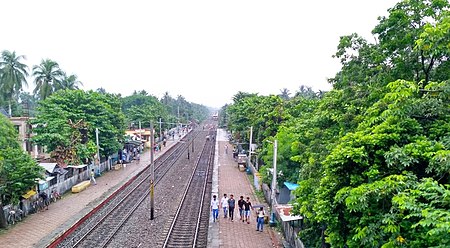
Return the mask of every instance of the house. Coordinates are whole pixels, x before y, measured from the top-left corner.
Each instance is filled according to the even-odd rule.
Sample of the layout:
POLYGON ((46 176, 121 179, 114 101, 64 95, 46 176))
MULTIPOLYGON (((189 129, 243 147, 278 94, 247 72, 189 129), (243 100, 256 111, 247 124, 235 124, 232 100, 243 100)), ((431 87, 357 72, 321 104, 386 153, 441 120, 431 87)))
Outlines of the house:
POLYGON ((29 139, 33 136, 32 131, 32 125, 28 123, 31 118, 29 117, 10 117, 9 120, 11 121, 19 135, 18 140, 22 147, 24 151, 25 151, 33 157, 36 158, 45 158, 45 155, 43 151, 43 148, 37 145, 33 144, 29 139))
POLYGON ((38 187, 39 187, 39 191, 45 190, 55 185, 60 182, 64 181, 65 179, 64 175, 65 176, 68 172, 69 171, 62 168, 61 168, 56 164, 58 163, 39 163, 39 166, 43 167, 45 170, 44 180, 39 180, 38 187))

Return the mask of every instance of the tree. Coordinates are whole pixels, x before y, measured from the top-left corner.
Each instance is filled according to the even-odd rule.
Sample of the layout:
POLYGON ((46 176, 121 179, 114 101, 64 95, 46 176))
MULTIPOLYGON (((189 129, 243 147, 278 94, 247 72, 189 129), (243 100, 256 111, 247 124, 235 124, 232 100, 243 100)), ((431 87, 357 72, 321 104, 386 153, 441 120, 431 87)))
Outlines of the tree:
POLYGON ((295 96, 296 97, 301 96, 305 98, 316 98, 316 94, 312 89, 312 88, 307 86, 301 85, 298 91, 296 91, 295 96))
POLYGON ((18 116, 34 117, 36 115, 36 111, 38 100, 37 96, 28 92, 21 92, 19 95, 19 103, 18 116))
POLYGON ((135 91, 132 95, 122 98, 122 109, 126 117, 128 123, 136 123, 141 122, 141 126, 146 127, 150 127, 150 121, 157 122, 161 117, 163 120, 167 120, 167 111, 157 98, 148 94, 147 92, 143 91, 137 92, 135 91))
POLYGON ((438 50, 436 50, 432 53, 428 53, 419 46, 415 50, 416 42, 427 26, 437 21, 443 12, 447 11, 450 6, 449 2, 445 0, 412 0, 408 1, 402 1, 396 4, 393 8, 389 9, 389 16, 379 18, 380 22, 372 32, 378 36, 382 56, 385 63, 389 63, 395 79, 403 79, 411 81, 419 82, 423 80, 423 87, 429 82, 441 77, 438 67, 443 66, 448 66, 448 62, 447 57, 438 50))
POLYGON ((45 100, 39 102, 38 112, 36 119, 31 122, 37 126, 34 130, 36 134, 33 139, 36 143, 47 147, 52 153, 54 158, 63 166, 69 163, 79 163, 84 162, 95 154, 95 128, 99 129, 99 135, 100 155, 107 156, 113 154, 121 147, 125 127, 124 116, 121 110, 121 103, 118 96, 110 94, 103 94, 91 91, 75 90, 59 90, 45 100), (79 130, 87 128, 88 143, 83 144, 79 130))
POLYGON ((279 95, 282 99, 287 100, 290 98, 290 93, 288 89, 286 88, 282 88, 284 89, 280 90, 280 94, 279 95))
POLYGON ((105 89, 101 87, 102 88, 99 88, 95 91, 102 94, 107 94, 107 93, 105 89))
POLYGON ((41 60, 41 64, 33 66, 33 71, 32 75, 35 77, 34 81, 36 86, 33 92, 36 94, 38 94, 41 100, 44 100, 53 93, 61 82, 61 77, 63 76, 63 72, 59 67, 58 63, 49 59, 41 60))
POLYGON ((83 86, 82 82, 79 81, 77 76, 73 74, 69 76, 64 72, 63 71, 61 81, 57 84, 55 86, 55 91, 63 89, 73 89, 71 90, 79 89, 79 85, 83 86))
MULTIPOLYGON (((17 204, 20 196, 37 184, 35 179, 43 178, 43 170, 29 155, 24 152, 17 141, 18 139, 18 135, 10 121, 0 114, 0 209, 3 209, 3 205, 10 204, 17 204)), ((0 226, 5 227, 6 223, 3 213, 0 216, 0 226)))
POLYGON ((17 96, 22 89, 23 85, 27 85, 26 77, 28 77, 27 66, 20 61, 26 57, 22 55, 16 55, 15 51, 12 52, 5 50, 2 53, 0 63, 0 93, 8 103, 9 109, 9 115, 12 116, 11 105, 14 97, 17 96))

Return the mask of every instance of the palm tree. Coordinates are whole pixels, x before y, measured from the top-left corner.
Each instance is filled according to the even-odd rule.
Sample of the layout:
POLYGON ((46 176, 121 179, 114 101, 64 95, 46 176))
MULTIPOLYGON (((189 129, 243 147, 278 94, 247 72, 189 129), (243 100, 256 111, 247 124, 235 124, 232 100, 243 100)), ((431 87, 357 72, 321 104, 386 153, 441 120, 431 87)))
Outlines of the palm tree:
POLYGON ((303 85, 301 85, 295 95, 295 97, 301 97, 309 99, 316 98, 316 94, 312 89, 311 87, 303 85))
POLYGON ((258 93, 250 93, 239 91, 237 91, 239 92, 235 94, 232 98, 233 102, 235 103, 245 98, 250 97, 258 96, 258 93))
POLYGON ((100 93, 101 94, 107 94, 107 91, 103 88, 101 87, 97 89, 96 92, 100 93))
POLYGON ((27 69, 29 68, 24 64, 20 62, 23 59, 27 59, 22 55, 17 56, 15 51, 11 52, 6 50, 4 50, 1 55, 0 66, 0 94, 8 101, 9 111, 10 117, 12 113, 11 109, 11 105, 13 98, 23 89, 23 85, 27 86, 26 78, 28 75, 27 69))
POLYGON ((33 74, 32 74, 35 78, 34 83, 35 81, 36 87, 33 92, 39 95, 40 99, 43 100, 53 93, 56 85, 60 84, 63 73, 59 67, 58 63, 49 59, 41 60, 41 64, 33 66, 33 74))
POLYGON ((280 97, 285 100, 289 100, 290 96, 290 93, 288 89, 286 88, 282 88, 284 89, 280 90, 281 94, 279 94, 280 97))
POLYGON ((73 75, 67 76, 68 75, 64 72, 62 72, 62 79, 58 84, 54 85, 54 89, 55 91, 63 89, 73 89, 71 90, 79 89, 79 85, 83 85, 81 81, 78 80, 77 75, 71 74, 73 75))
POLYGON ((164 105, 168 106, 170 99, 171 98, 168 92, 166 91, 163 96, 161 100, 161 101, 164 105))

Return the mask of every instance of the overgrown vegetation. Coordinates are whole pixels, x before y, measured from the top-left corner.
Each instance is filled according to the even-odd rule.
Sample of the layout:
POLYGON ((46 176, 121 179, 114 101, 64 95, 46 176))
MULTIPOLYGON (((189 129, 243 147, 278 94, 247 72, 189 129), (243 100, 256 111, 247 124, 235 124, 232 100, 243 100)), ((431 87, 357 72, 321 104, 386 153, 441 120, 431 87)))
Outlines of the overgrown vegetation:
MULTIPOLYGON (((237 92, 233 103, 222 108, 220 115, 226 117, 225 124, 237 138, 248 143, 248 128, 253 125, 255 143, 259 144, 258 157, 264 164, 261 170, 272 167, 273 147, 267 140, 278 139, 278 157, 277 162, 279 186, 285 181, 297 182, 295 212, 306 217, 300 236, 308 247, 322 247, 324 241, 334 247, 450 247, 450 202, 449 198, 450 162, 450 18, 448 1, 438 0, 413 0, 400 2, 390 9, 388 17, 382 17, 372 32, 378 39, 378 43, 372 44, 356 34, 341 37, 335 57, 341 61, 343 67, 330 82, 333 86, 332 91, 315 93, 306 87, 301 87, 292 98, 285 89, 279 96, 261 96, 251 93, 237 92)), ((266 183, 271 180, 267 173, 261 172, 266 183)))

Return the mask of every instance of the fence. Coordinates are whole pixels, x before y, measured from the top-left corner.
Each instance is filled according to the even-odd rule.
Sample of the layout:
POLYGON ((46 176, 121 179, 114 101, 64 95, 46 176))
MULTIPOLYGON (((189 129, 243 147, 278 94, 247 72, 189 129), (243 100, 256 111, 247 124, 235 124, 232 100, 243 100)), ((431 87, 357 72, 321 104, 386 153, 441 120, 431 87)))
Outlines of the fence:
MULTIPOLYGON (((66 178, 65 175, 59 175, 51 180, 56 180, 57 184, 52 182, 48 188, 40 191, 45 191, 49 198, 53 190, 57 191, 61 194, 71 190, 72 187, 80 182, 85 180, 89 180, 90 176, 89 169, 87 169, 79 173, 69 173, 70 177, 66 178)), ((36 194, 27 199, 22 200, 21 208, 24 212, 24 216, 30 214, 32 207, 31 207, 34 202, 38 200, 39 196, 40 195, 36 194)), ((94 166, 93 164, 88 165, 87 168, 95 168, 96 174, 102 173, 111 169, 112 159, 110 159, 103 162, 98 166, 94 166)), ((3 207, 3 212, 6 218, 11 209, 14 208, 16 209, 21 207, 19 206, 8 205, 3 207)))
MULTIPOLYGON (((275 210, 275 215, 277 220, 281 225, 286 242, 292 247, 301 248, 306 248, 300 239, 299 239, 297 234, 300 230, 300 228, 292 226, 290 222, 286 222, 282 221, 279 213, 275 210)), ((257 172, 254 166, 249 161, 249 167, 253 175, 255 187, 258 190, 262 190, 264 194, 265 200, 270 203, 272 202, 272 192, 268 185, 261 182, 257 172)), ((277 205, 277 201, 278 200, 274 199, 275 202, 274 205, 277 205)))

